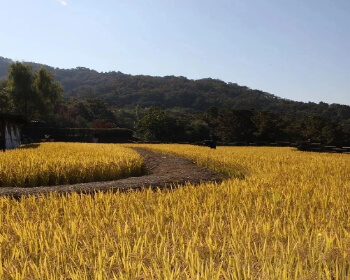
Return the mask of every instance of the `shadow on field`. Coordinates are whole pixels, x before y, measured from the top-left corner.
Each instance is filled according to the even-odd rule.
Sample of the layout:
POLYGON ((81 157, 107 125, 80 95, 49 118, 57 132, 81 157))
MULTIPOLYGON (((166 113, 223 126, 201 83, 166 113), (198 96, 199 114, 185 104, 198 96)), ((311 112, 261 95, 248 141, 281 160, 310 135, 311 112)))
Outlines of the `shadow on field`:
POLYGON ((34 143, 30 144, 26 144, 21 146, 20 149, 35 149, 39 147, 41 145, 38 143, 34 143))

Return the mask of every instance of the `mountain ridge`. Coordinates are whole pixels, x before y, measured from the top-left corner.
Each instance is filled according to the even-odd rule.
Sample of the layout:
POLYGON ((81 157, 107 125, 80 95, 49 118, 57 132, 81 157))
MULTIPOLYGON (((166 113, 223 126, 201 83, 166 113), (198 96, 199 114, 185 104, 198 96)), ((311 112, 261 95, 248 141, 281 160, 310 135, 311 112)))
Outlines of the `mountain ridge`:
MULTIPOLYGON (((91 98, 99 98, 105 100, 111 107, 125 108, 145 107, 180 108, 187 108, 199 111, 204 111, 212 107, 237 109, 244 108, 249 108, 261 111, 271 111, 281 115, 294 116, 304 116, 310 114, 322 114, 328 117, 338 117, 350 119, 350 106, 346 105, 308 102, 308 103, 281 98, 272 94, 233 83, 227 83, 218 79, 207 78, 192 80, 182 76, 166 76, 132 75, 119 72, 99 72, 95 70, 83 67, 78 67, 70 69, 63 69, 33 62, 22 62, 31 66, 36 70, 43 67, 54 74, 56 80, 62 84, 65 98, 76 98, 80 99, 91 98)), ((7 74, 7 67, 15 61, 0 56, 0 78, 5 78, 7 74)))

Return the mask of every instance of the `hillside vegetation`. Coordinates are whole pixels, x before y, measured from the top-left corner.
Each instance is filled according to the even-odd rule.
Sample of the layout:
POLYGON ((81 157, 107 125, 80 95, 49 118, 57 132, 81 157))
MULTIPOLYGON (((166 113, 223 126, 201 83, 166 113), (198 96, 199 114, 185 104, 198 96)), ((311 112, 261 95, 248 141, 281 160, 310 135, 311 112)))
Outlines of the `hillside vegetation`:
MULTIPOLYGON (((215 135, 218 140, 226 142, 260 143, 305 141, 309 139, 314 142, 321 142, 327 145, 350 145, 350 106, 338 104, 315 103, 311 102, 307 103, 283 99, 269 93, 251 89, 247 87, 210 78, 195 80, 174 76, 156 77, 141 75, 134 76, 117 72, 102 73, 83 67, 72 69, 61 69, 31 62, 25 63, 38 73, 44 69, 53 75, 63 88, 63 100, 55 106, 53 112, 44 114, 39 110, 32 112, 37 119, 43 119, 51 126, 62 127, 107 128, 121 127, 134 130, 137 138, 148 141, 195 142, 208 138, 210 134, 215 135)), ((0 85, 0 113, 9 109, 13 104, 6 102, 9 98, 6 89, 6 79, 0 85)), ((6 71, 13 61, 0 57, 0 77, 6 78, 6 71)))
MULTIPOLYGON (((328 115, 350 117, 350 107, 345 105, 335 104, 329 105, 325 103, 316 104, 311 102, 307 103, 299 102, 280 98, 272 94, 258 90, 251 89, 245 86, 241 86, 235 83, 227 83, 217 79, 207 78, 196 80, 191 80, 184 77, 169 76, 159 77, 140 75, 130 75, 119 72, 108 72, 102 73, 83 67, 79 67, 72 69, 62 69, 31 62, 25 62, 36 70, 43 67, 54 74, 56 80, 60 82, 64 90, 65 97, 75 97, 80 99, 97 97, 107 101, 108 104, 120 107, 130 106, 134 108, 137 104, 142 107, 161 106, 165 108, 171 108, 175 107, 188 108, 199 110, 204 110, 213 106, 224 108, 233 108, 233 109, 245 107, 257 109, 261 111, 266 110, 270 110, 276 113, 293 115, 298 114, 323 113, 327 113, 328 115)), ((0 57, 0 77, 6 77, 6 72, 12 60, 0 57)))

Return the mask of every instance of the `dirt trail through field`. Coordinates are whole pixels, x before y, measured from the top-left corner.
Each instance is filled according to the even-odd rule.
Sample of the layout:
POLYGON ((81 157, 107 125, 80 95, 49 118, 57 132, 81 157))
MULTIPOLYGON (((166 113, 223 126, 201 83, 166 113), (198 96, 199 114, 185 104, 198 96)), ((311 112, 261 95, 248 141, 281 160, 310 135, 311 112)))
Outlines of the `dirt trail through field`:
POLYGON ((134 148, 144 159, 144 166, 146 174, 139 177, 131 177, 114 181, 100 182, 84 183, 71 185, 49 186, 30 188, 0 188, 0 195, 5 196, 12 196, 15 198, 19 198, 24 195, 33 195, 46 194, 51 192, 64 193, 78 192, 79 193, 93 193, 96 191, 118 190, 123 191, 136 190, 144 187, 159 188, 169 187, 179 185, 183 185, 187 183, 196 184, 203 182, 220 182, 227 177, 206 168, 198 166, 194 163, 187 159, 152 152, 146 149, 140 148, 134 148))

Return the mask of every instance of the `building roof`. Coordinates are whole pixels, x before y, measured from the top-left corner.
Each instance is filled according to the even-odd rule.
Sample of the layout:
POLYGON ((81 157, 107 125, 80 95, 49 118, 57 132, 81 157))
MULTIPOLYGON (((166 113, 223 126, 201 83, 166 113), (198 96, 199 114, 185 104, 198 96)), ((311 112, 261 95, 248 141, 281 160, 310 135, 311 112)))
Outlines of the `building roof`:
POLYGON ((28 123, 24 116, 20 115, 12 114, 0 114, 0 121, 9 121, 21 124, 24 124, 28 123))

